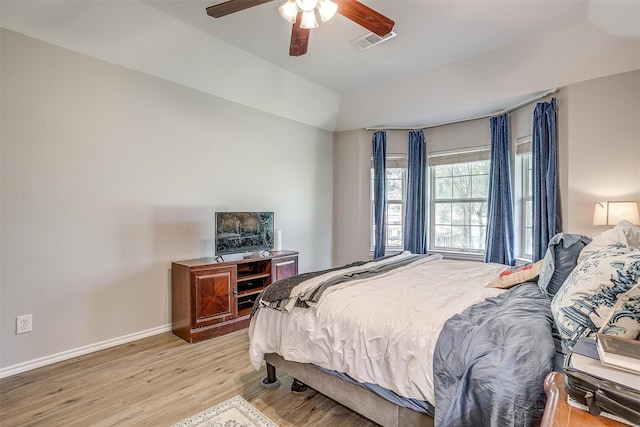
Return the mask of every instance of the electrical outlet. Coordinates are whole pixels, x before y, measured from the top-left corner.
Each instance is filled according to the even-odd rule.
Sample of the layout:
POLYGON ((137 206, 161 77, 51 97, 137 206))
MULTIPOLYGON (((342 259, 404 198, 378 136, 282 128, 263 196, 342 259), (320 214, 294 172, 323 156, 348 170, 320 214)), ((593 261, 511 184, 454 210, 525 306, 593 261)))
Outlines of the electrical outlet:
POLYGON ((30 314, 28 315, 17 316, 16 333, 19 334, 30 332, 32 331, 32 315, 30 314))

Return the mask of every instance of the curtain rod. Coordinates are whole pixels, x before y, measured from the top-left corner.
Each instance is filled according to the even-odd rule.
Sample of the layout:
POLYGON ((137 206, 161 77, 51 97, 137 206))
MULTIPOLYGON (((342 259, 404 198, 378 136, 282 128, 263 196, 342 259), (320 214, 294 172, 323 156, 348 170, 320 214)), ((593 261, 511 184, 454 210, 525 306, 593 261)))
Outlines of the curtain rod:
POLYGON ((549 90, 542 94, 526 100, 507 108, 497 112, 482 115, 469 118, 455 120, 429 125, 410 127, 367 127, 366 130, 416 130, 425 129, 470 121, 491 117, 511 112, 517 109, 546 97, 558 91, 559 89, 555 88, 549 90))

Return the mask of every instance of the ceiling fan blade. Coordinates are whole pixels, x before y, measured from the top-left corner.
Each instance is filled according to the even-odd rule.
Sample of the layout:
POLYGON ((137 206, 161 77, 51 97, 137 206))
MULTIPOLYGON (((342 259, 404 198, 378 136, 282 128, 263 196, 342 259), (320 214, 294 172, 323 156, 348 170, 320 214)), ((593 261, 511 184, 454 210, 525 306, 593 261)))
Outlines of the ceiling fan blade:
POLYGON ((300 25, 302 18, 302 12, 299 12, 296 21, 293 25, 292 30, 290 47, 289 56, 301 56, 307 53, 308 45, 309 41, 310 29, 304 29, 300 27, 300 25))
POLYGON ((261 4, 273 1, 274 0, 228 0, 228 1, 218 4, 207 7, 206 10, 207 14, 212 17, 217 18, 233 13, 253 7, 261 4))
POLYGON ((381 37, 385 36, 391 32, 395 23, 394 21, 374 10, 356 0, 334 0, 334 2, 338 4, 338 12, 349 19, 381 37))

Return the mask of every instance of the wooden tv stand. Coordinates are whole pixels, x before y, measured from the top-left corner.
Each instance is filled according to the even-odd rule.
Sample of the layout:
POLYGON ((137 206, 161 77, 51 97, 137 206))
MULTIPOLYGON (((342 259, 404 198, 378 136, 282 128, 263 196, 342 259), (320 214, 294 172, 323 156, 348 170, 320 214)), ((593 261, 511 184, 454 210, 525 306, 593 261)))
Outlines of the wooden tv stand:
POLYGON ((187 342, 192 343, 228 333, 248 326, 250 313, 255 300, 264 287, 278 280, 298 274, 298 251, 272 251, 264 255, 233 261, 220 261, 215 258, 206 258, 172 262, 172 332, 187 342))

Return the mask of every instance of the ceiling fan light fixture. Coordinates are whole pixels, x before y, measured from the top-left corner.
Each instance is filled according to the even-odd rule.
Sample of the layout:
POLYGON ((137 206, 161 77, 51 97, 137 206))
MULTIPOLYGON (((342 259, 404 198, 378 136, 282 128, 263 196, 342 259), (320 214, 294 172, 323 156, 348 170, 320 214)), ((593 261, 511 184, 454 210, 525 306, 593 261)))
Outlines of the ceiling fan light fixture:
POLYGON ((338 6, 336 3, 330 0, 320 0, 318 6, 317 6, 320 17, 322 22, 325 22, 331 19, 335 14, 337 12, 338 6))
POLYGON ((302 12, 302 16, 300 26, 300 28, 307 29, 311 29, 319 27, 318 23, 314 10, 310 10, 312 11, 306 11, 302 12))
POLYGON ((318 23, 316 16, 316 9, 322 22, 326 22, 334 16, 339 6, 334 2, 330 0, 286 0, 278 9, 281 16, 287 21, 292 24, 296 23, 298 13, 302 11, 301 28, 307 29, 318 28, 318 23))
POLYGON ((296 3, 299 8, 304 12, 309 12, 313 11, 316 7, 319 1, 315 0, 296 0, 296 3))
MULTIPOLYGON (((348 19, 370 31, 380 37, 393 34, 394 21, 357 0, 281 0, 279 12, 284 19, 291 24, 291 39, 289 47, 289 56, 298 57, 306 54, 309 42, 310 29, 319 27, 316 12, 323 22, 330 20, 338 12, 348 19)), ((218 18, 256 6, 273 1, 274 0, 216 0, 221 2, 206 8, 207 15, 214 18, 218 18)))
POLYGON ((278 8, 279 12, 284 19, 292 24, 295 24, 298 11, 298 6, 295 0, 288 0, 278 8))

